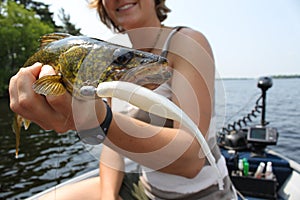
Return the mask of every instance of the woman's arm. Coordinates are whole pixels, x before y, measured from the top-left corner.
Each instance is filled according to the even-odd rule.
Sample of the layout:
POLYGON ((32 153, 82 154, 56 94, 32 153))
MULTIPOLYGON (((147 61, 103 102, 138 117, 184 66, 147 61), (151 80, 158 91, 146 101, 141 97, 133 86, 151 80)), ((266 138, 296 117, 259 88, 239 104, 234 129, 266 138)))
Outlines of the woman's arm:
MULTIPOLYGON (((126 156, 150 168, 168 173, 175 174, 187 177, 194 177, 201 169, 205 161, 204 156, 199 158, 200 145, 197 140, 193 137, 193 133, 187 132, 185 128, 180 126, 180 123, 176 122, 174 128, 165 128, 153 126, 137 120, 115 113, 113 121, 109 131, 107 144, 112 148, 126 156)), ((168 57, 174 70, 174 75, 172 81, 173 100, 182 110, 186 112, 197 125, 205 137, 208 131, 213 110, 214 86, 214 63, 212 53, 208 43, 203 35, 190 29, 183 29, 180 33, 176 34, 172 40, 170 48, 171 53, 168 57)))

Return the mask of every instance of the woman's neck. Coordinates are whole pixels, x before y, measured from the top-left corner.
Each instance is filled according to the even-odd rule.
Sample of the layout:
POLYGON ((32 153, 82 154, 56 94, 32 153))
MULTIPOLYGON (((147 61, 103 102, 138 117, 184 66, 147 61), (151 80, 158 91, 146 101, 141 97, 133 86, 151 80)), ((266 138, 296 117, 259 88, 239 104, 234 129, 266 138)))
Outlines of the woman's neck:
POLYGON ((153 48, 159 39, 160 34, 162 26, 159 20, 158 19, 154 21, 148 21, 149 23, 143 25, 136 28, 131 29, 125 32, 128 34, 128 35, 133 46, 133 48, 140 49, 149 49, 153 48))

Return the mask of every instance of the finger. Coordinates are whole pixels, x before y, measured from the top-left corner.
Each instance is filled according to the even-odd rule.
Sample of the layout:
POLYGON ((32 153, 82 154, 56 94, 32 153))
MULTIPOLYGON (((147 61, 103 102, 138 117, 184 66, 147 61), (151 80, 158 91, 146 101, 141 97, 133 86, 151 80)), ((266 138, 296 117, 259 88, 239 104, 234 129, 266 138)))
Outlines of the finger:
POLYGON ((16 105, 18 101, 19 96, 18 93, 19 90, 18 85, 18 81, 23 77, 25 76, 32 80, 29 82, 32 82, 36 80, 40 72, 42 65, 41 63, 35 63, 35 64, 29 67, 24 68, 20 68, 19 72, 10 79, 9 88, 9 92, 11 103, 11 104, 16 105))
POLYGON ((34 107, 40 104, 40 101, 45 101, 42 96, 41 96, 37 94, 33 91, 32 86, 33 82, 37 79, 33 76, 24 69, 20 71, 16 82, 16 86, 15 91, 16 89, 17 93, 18 104, 20 108, 20 112, 31 111, 26 115, 29 115, 36 110, 34 107))
POLYGON ((29 67, 23 68, 21 68, 17 74, 10 79, 9 89, 10 99, 10 103, 12 110, 16 112, 20 112, 22 111, 20 103, 20 96, 23 103, 23 100, 28 99, 33 95, 32 84, 37 78, 38 75, 43 64, 39 63, 35 63, 35 64, 29 67))
POLYGON ((32 89, 32 85, 34 81, 36 81, 37 78, 41 70, 42 66, 42 64, 40 63, 35 63, 35 64, 29 67, 24 68, 20 68, 19 72, 13 77, 12 78, 10 84, 10 91, 12 95, 18 99, 20 99, 20 94, 22 98, 29 98, 34 95, 34 91, 32 89))
MULTIPOLYGON (((49 103, 44 96, 34 93, 36 92, 29 93, 31 92, 25 92, 25 90, 21 89, 20 91, 19 89, 18 108, 18 113, 25 118, 30 120, 36 123, 45 129, 49 129, 60 130, 58 131, 63 132, 69 129, 70 128, 66 128, 65 123, 65 117, 64 113, 55 111, 53 108, 49 103), (64 128, 64 131, 61 129, 64 128)), ((20 84, 19 88, 26 87, 26 80, 24 80, 17 83, 20 84)), ((31 87, 31 84, 27 85, 31 87)), ((65 112, 67 111, 62 111, 65 112)))
POLYGON ((20 69, 25 69, 25 71, 31 74, 33 74, 31 75, 37 79, 37 76, 38 78, 40 72, 43 65, 40 63, 38 62, 36 63, 31 66, 19 69, 22 70, 20 69))
POLYGON ((37 77, 41 70, 43 64, 37 63, 32 66, 20 69, 18 73, 13 77, 11 83, 10 90, 16 105, 16 109, 15 111, 19 113, 26 118, 31 120, 38 121, 38 116, 40 116, 40 112, 45 112, 42 114, 45 114, 52 111, 47 104, 44 97, 35 93, 32 88, 33 81, 36 81, 37 77))
POLYGON ((16 109, 17 111, 18 103, 18 96, 17 83, 17 79, 16 75, 12 77, 11 78, 9 84, 9 92, 10 102, 10 106, 11 110, 15 111, 16 109))

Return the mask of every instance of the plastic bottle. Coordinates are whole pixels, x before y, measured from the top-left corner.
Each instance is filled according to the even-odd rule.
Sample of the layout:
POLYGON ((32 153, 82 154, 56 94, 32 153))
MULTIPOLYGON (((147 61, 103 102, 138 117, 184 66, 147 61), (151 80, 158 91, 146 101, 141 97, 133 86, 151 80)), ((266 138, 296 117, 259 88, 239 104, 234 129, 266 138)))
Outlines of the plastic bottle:
POLYGON ((272 167, 272 162, 267 162, 266 170, 265 174, 265 178, 268 179, 273 179, 273 175, 274 177, 272 167))
POLYGON ((260 162, 259 166, 258 166, 256 171, 254 175, 255 178, 261 178, 263 171, 265 167, 265 163, 264 162, 260 162))
POLYGON ((242 171, 243 169, 243 160, 241 159, 239 159, 238 165, 238 169, 242 171))
POLYGON ((240 176, 244 175, 243 174, 243 160, 241 159, 239 159, 238 163, 238 167, 239 171, 238 171, 240 176))

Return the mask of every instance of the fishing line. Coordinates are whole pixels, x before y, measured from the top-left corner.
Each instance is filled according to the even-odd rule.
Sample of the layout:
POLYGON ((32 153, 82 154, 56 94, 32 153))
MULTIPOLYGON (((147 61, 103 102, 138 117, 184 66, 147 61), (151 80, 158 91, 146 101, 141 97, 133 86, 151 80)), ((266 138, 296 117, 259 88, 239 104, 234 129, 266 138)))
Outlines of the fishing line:
MULTIPOLYGON (((56 166, 55 175, 55 179, 57 182, 58 177, 59 179, 58 174, 58 167, 57 168, 56 166)), ((57 188, 55 186, 54 192, 54 196, 56 199, 56 192, 57 188)), ((59 160, 59 155, 57 158, 57 166, 58 166, 59 160)), ((59 150, 58 148, 59 152, 60 152, 61 143, 59 147, 58 146, 59 150)))
POLYGON ((247 109, 245 108, 250 106, 248 105, 253 101, 254 97, 260 95, 256 92, 252 94, 252 95, 244 105, 243 107, 242 107, 237 111, 230 116, 224 123, 224 124, 228 124, 232 119, 233 118, 239 115, 240 115, 241 112, 247 109))
MULTIPOLYGON (((63 143, 61 139, 63 138, 61 137, 59 137, 59 141, 60 141, 58 146, 58 150, 57 161, 55 168, 55 181, 58 182, 59 182, 59 178, 60 178, 58 174, 58 172, 60 164, 59 165, 60 161, 60 158, 62 154, 63 153, 61 153, 63 149, 62 144, 63 143)), ((54 193, 54 197, 56 197, 56 193, 57 189, 55 186, 54 193)), ((68 120, 70 117, 70 113, 68 113, 67 118, 68 120)), ((68 122, 67 121, 66 119, 64 125, 65 126, 66 126, 68 122)), ((68 132, 67 134, 69 134, 68 132)))

